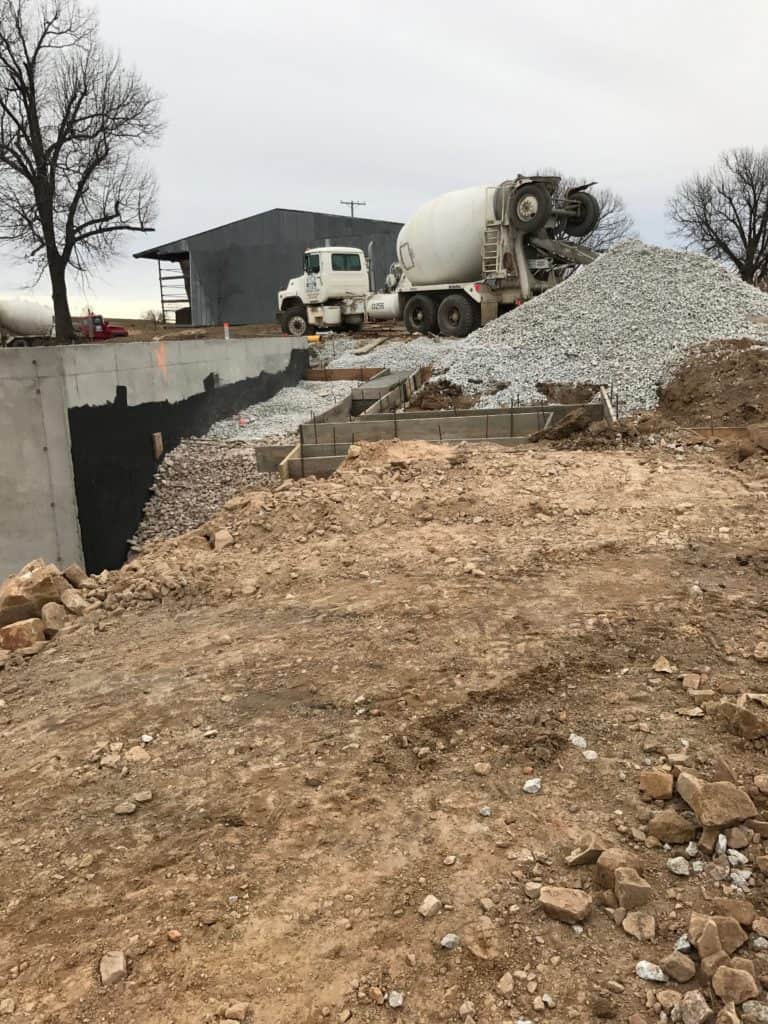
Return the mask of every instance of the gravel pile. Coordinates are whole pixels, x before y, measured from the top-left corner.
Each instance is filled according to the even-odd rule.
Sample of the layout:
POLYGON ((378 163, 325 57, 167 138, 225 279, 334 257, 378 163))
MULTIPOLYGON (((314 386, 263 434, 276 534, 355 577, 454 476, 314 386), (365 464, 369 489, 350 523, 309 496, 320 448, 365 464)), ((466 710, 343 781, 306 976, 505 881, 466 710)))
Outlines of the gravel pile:
MULTIPOLYGON (((768 341, 768 323, 755 323, 750 317, 768 317, 768 297, 703 256, 649 246, 636 240, 622 243, 554 289, 458 341, 416 340, 377 348, 377 356, 392 370, 431 363, 435 368, 446 369, 448 378, 468 391, 481 392, 494 383, 506 382, 505 389, 480 399, 479 406, 505 405, 516 399, 541 400, 535 385, 541 381, 606 383, 617 386, 624 411, 655 406, 657 386, 664 381, 692 346, 708 340, 737 337, 768 341)), ((344 355, 331 365, 358 365, 356 356, 344 355)))
POLYGON ((206 436, 213 440, 238 440, 259 441, 272 444, 286 443, 294 438, 300 425, 311 419, 313 414, 320 414, 344 399, 351 390, 358 386, 358 382, 344 380, 316 382, 301 381, 294 387, 283 388, 270 399, 248 407, 234 416, 216 423, 211 427, 206 436))
POLYGON ((156 474, 152 495, 145 506, 143 519, 130 545, 137 550, 148 541, 177 535, 202 525, 231 498, 246 491, 272 488, 277 479, 274 475, 259 472, 257 466, 257 446, 226 441, 214 441, 194 438, 184 440, 164 458, 156 474))

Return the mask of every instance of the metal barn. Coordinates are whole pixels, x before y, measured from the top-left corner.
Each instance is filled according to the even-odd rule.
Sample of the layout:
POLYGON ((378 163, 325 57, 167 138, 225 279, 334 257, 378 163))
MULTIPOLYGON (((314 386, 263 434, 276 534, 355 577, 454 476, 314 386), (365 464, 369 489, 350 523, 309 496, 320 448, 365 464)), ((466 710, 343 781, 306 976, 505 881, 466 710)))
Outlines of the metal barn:
POLYGON ((158 264, 160 299, 166 322, 204 326, 228 322, 232 324, 265 323, 275 320, 278 290, 286 285, 289 279, 302 274, 302 256, 306 248, 327 244, 355 246, 367 251, 371 241, 375 284, 380 287, 396 253, 396 239, 402 224, 365 218, 277 208, 137 253, 134 258, 156 260, 158 264))

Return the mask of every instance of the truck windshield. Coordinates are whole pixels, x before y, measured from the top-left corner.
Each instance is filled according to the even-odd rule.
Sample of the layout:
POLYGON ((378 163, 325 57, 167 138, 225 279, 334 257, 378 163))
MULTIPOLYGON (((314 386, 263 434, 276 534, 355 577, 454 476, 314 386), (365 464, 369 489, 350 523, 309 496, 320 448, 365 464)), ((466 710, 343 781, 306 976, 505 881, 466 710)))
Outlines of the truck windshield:
POLYGON ((304 268, 306 273, 311 273, 316 274, 320 272, 320 253, 305 253, 304 260, 304 268))

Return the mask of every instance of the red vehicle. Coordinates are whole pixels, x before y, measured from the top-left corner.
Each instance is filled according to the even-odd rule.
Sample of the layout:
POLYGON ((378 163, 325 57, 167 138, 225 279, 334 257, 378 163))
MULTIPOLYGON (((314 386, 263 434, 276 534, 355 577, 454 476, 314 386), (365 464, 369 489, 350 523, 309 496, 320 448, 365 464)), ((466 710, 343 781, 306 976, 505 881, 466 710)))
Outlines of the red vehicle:
POLYGON ((124 327, 112 324, 100 315, 90 315, 76 321, 74 325, 84 339, 96 341, 104 341, 128 336, 128 332, 124 327))

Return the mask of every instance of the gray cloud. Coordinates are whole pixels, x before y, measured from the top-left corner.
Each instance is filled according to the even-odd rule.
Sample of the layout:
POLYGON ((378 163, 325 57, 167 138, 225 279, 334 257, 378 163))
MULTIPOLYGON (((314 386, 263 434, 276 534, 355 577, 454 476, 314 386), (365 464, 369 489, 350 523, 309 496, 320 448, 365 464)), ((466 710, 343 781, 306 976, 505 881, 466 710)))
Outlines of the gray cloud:
MULTIPOLYGON (((339 199, 367 199, 366 215, 404 221, 420 202, 451 188, 500 180, 543 165, 600 180, 625 196, 642 236, 665 243, 664 201, 676 182, 695 168, 709 164, 721 149, 736 144, 763 145, 764 106, 761 71, 768 26, 768 8, 757 0, 734 0, 726 12, 716 0, 554 1, 536 6, 491 0, 473 5, 453 0, 417 4, 403 0, 344 2, 223 0, 215 5, 157 0, 99 0, 102 34, 166 96, 167 132, 162 146, 149 154, 160 180, 160 216, 155 234, 128 238, 126 253, 276 206, 343 212, 339 199)), ((157 304, 156 267, 124 257, 93 278, 93 300, 107 313, 157 304)), ((24 272, 3 260, 0 294, 24 283, 24 272)))

